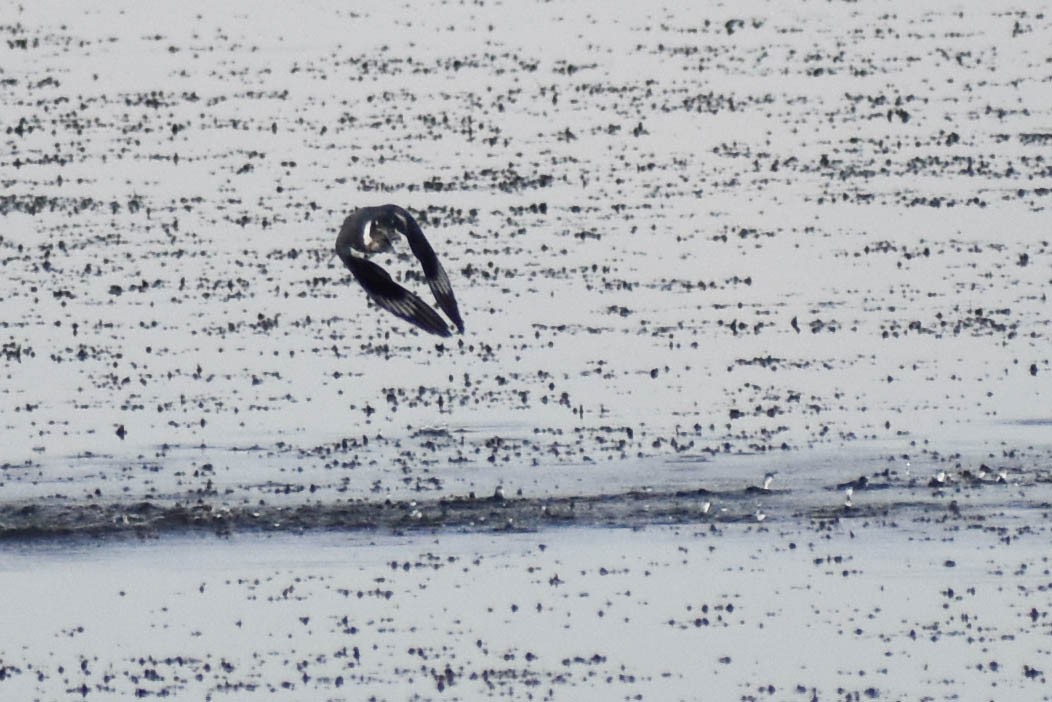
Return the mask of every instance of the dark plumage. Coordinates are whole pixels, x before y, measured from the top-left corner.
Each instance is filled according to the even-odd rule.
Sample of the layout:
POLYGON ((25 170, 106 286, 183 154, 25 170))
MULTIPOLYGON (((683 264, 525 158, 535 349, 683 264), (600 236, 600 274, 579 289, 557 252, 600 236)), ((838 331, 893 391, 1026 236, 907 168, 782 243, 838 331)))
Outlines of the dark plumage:
POLYGON ((399 235, 404 236, 420 264, 438 304, 460 332, 464 332, 464 325, 447 275, 418 224, 408 211, 395 205, 358 208, 345 219, 336 241, 336 253, 368 295, 378 306, 426 331, 441 336, 450 336, 449 326, 436 310, 416 295, 400 285, 380 266, 364 258, 354 255, 354 250, 366 254, 392 250, 392 242, 399 235))

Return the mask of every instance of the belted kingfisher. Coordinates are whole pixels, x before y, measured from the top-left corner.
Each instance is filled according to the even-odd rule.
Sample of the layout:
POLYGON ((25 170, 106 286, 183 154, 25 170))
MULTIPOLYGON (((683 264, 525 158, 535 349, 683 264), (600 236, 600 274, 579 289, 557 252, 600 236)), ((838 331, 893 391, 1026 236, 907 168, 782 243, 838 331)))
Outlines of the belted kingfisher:
POLYGON ((463 333, 464 325, 447 275, 417 222, 407 210, 395 205, 358 208, 344 220, 336 241, 336 253, 368 295, 378 306, 430 333, 446 337, 451 335, 448 325, 432 306, 393 280, 382 267, 364 258, 354 255, 353 250, 366 254, 391 251, 393 242, 400 234, 407 239, 412 252, 419 262, 439 306, 451 320, 459 332, 463 333))

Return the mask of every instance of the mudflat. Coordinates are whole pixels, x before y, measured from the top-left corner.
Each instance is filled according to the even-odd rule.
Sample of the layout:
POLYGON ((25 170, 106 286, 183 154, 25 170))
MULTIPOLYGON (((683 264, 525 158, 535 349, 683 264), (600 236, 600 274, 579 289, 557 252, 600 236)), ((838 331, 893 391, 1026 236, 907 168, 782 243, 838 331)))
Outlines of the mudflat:
MULTIPOLYGON (((1052 503, 1049 215, 1052 192, 1052 18, 1030 7, 964 3, 660 5, 617 3, 316 3, 293 12, 192 0, 163 8, 41 2, 11 8, 0 17, 0 548, 1 552, 0 698, 27 699, 166 695, 191 699, 317 698, 754 699, 1047 699, 1048 521, 1052 503), (438 340, 375 307, 334 255, 333 240, 348 211, 391 202, 414 213, 448 273, 466 332, 438 340)), ((376 261, 424 298, 430 294, 405 243, 376 261)))

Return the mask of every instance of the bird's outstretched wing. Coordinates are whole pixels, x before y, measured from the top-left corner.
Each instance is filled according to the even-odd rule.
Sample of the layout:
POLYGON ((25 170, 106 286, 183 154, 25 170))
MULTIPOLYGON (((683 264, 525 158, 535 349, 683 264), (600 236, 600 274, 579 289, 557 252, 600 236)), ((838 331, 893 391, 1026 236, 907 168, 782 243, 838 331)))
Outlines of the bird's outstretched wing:
POLYGON ((417 296, 394 281, 382 267, 366 259, 340 253, 340 257, 369 296, 378 306, 430 333, 445 337, 451 335, 447 324, 432 307, 417 296))
POLYGON ((459 331, 463 334, 464 326, 449 279, 437 256, 416 221, 409 212, 395 205, 389 205, 385 208, 398 225, 398 229, 404 234, 414 255, 420 263, 430 287, 440 307, 453 322, 459 331))

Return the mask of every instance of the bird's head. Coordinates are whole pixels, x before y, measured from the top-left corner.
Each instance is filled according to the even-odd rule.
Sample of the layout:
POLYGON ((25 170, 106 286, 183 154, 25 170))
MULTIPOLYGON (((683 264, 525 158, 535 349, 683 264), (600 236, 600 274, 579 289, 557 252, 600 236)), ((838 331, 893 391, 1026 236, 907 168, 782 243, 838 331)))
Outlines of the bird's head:
POLYGON ((388 252, 393 249, 392 243, 399 234, 393 222, 377 219, 367 225, 363 242, 366 250, 371 253, 388 252))

